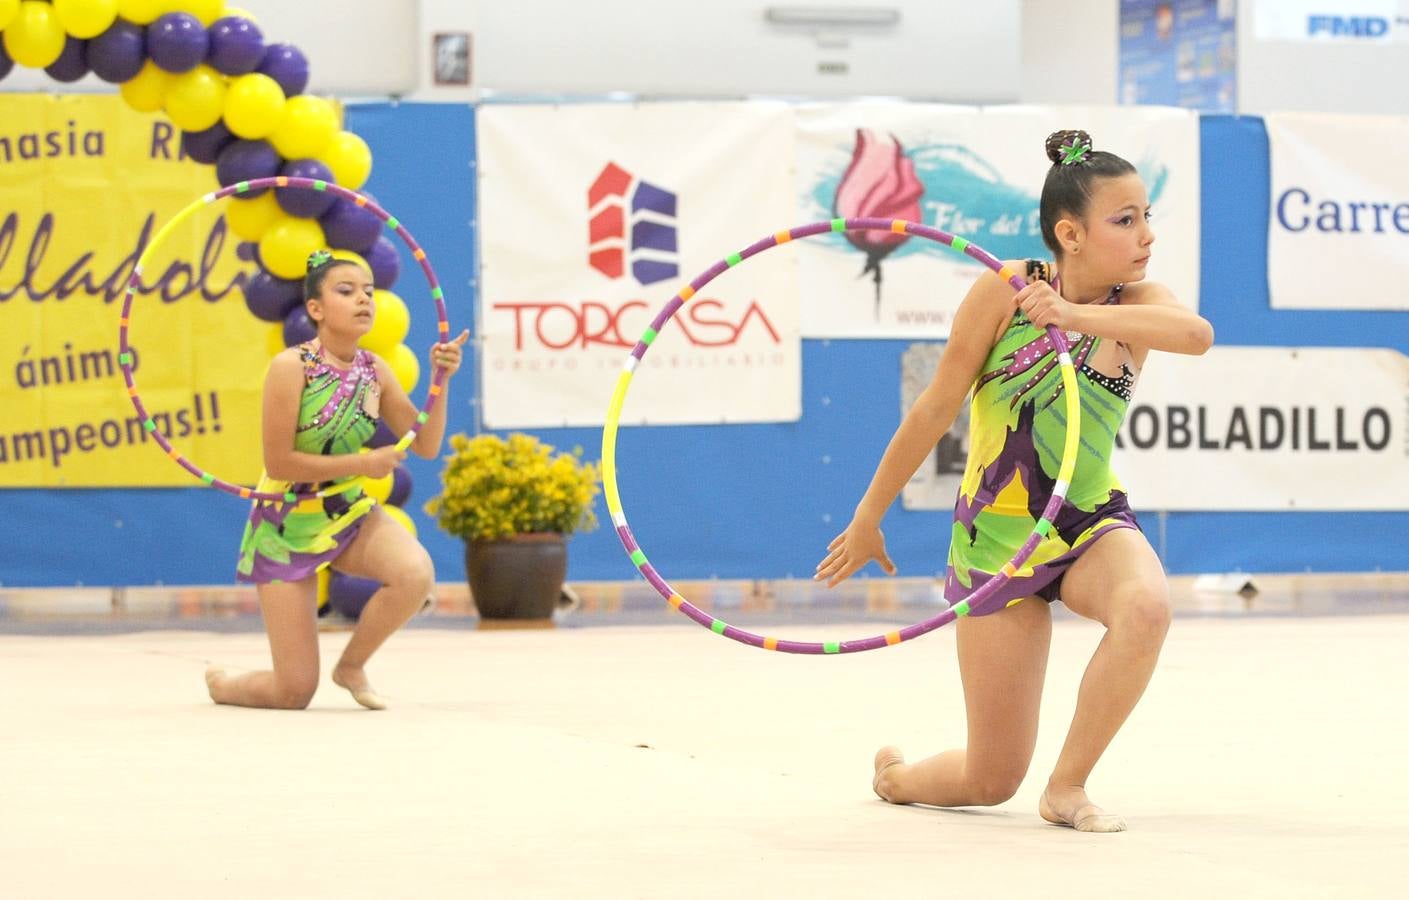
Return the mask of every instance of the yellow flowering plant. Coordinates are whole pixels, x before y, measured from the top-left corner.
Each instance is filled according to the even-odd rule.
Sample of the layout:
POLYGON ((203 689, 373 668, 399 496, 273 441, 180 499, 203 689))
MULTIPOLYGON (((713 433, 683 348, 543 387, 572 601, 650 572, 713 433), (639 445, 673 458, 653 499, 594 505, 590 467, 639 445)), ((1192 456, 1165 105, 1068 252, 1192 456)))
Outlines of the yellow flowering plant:
POLYGON ((450 437, 451 452, 442 475, 443 492, 425 503, 425 511, 436 518, 441 529, 466 541, 505 539, 517 534, 551 532, 565 534, 591 530, 598 526, 592 503, 599 492, 599 466, 581 461, 581 447, 570 453, 554 453, 555 448, 527 434, 513 433, 506 439, 487 434, 470 438, 462 433, 450 437))

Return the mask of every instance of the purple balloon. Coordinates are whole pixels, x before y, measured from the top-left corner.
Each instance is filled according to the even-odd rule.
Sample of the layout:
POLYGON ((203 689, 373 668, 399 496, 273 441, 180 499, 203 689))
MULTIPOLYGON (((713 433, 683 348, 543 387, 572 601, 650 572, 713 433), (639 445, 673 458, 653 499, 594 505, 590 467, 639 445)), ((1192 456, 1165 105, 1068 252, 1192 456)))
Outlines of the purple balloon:
POLYGON ((238 16, 226 16, 214 22, 209 30, 210 50, 208 60, 211 66, 221 73, 232 76, 247 74, 255 71, 265 55, 264 37, 258 26, 249 20, 238 16))
POLYGON ((376 581, 333 571, 330 579, 328 592, 329 604, 336 612, 350 619, 357 620, 372 597, 383 586, 376 581))
POLYGON ((320 220, 326 238, 330 246, 337 249, 347 249, 362 255, 367 252, 381 235, 382 223, 378 217, 366 208, 357 206, 354 202, 339 197, 320 220))
POLYGON ((304 54, 291 44, 277 43, 268 46, 257 71, 272 78, 280 85, 287 98, 303 93, 309 81, 309 64, 304 54))
MULTIPOLYGON (((333 204, 337 197, 331 193, 297 188, 276 188, 276 198, 279 205, 284 211, 294 216, 306 218, 316 218, 322 216, 333 204)), ((286 164, 280 172, 283 176, 292 178, 297 177, 332 182, 333 178, 331 171, 324 163, 314 159, 299 159, 286 164)))
POLYGON ((86 47, 88 41, 66 36, 64 46, 58 59, 44 70, 57 81, 68 83, 78 81, 89 73, 90 69, 86 59, 86 47))
MULTIPOLYGON (((257 242, 250 242, 242 241, 236 245, 236 254, 238 258, 245 261, 254 263, 260 270, 267 271, 267 269, 264 265, 259 250, 259 246, 257 242)), ((231 202, 245 202, 236 198, 232 198, 231 202)))
POLYGON ((13 69, 13 62, 4 47, 3 41, 0 41, 0 79, 2 79, 13 69))
POLYGON ((244 285, 245 300, 250 312, 263 321, 272 322, 285 321, 286 342, 288 334, 290 314, 297 310, 307 318, 302 309, 303 290, 300 282, 280 279, 265 271, 261 271, 244 285))
MULTIPOLYGON (((262 140, 235 140, 221 150, 216 159, 216 177, 222 187, 258 178, 273 177, 279 174, 281 158, 271 145, 262 140)), ((269 188, 260 188, 241 195, 251 199, 262 194, 269 188)))
POLYGON ((201 164, 212 165, 216 163, 220 154, 235 138, 223 122, 218 122, 213 126, 204 130, 195 132, 185 131, 182 136, 182 147, 187 156, 201 164))
POLYGON ((393 471, 393 481, 387 502, 390 506, 402 507, 409 498, 412 491, 413 483, 409 470, 404 466, 398 464, 393 471))
POLYGON ((120 83, 131 79, 139 73, 145 60, 146 48, 145 32, 142 27, 119 18, 103 33, 89 40, 86 47, 86 62, 99 78, 110 83, 120 83))
POLYGON ((377 289, 389 289, 399 277, 401 264, 396 247, 384 234, 378 238, 364 256, 372 272, 374 285, 377 289))
POLYGON ((290 347, 313 340, 317 335, 316 327, 308 315, 306 309, 303 305, 298 305, 289 312, 284 320, 284 326, 283 331, 285 346, 290 347))
POLYGON ((165 71, 178 74, 192 70, 205 59, 209 51, 209 38, 207 32, 195 16, 182 12, 172 12, 162 16, 149 26, 147 33, 148 51, 154 64, 165 71))
POLYGON ((385 446, 393 445, 399 440, 398 436, 393 433, 383 420, 379 419, 374 433, 368 440, 364 446, 374 449, 385 446))

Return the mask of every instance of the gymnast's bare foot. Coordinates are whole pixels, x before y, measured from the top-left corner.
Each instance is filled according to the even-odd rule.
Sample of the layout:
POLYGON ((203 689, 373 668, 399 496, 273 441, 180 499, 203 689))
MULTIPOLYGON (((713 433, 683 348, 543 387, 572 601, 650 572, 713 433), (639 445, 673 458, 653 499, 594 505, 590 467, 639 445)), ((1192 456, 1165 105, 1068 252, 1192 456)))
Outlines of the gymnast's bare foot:
POLYGON ((1126 831, 1126 823, 1121 816, 1109 813, 1089 801, 1083 786, 1061 786, 1049 784, 1043 793, 1039 803, 1039 814, 1045 820, 1053 824, 1069 826, 1078 831, 1097 833, 1109 833, 1126 831))
POLYGON ((386 710, 387 704, 372 688, 363 669, 339 665, 335 667, 331 676, 334 683, 348 690, 356 702, 366 708, 373 710, 386 710))
POLYGON ((224 670, 214 665, 209 665, 205 672, 205 679, 209 695, 214 702, 218 704, 223 702, 217 694, 226 676, 224 670))
POLYGON ((898 802, 892 798, 895 786, 893 776, 898 773, 895 768, 904 764, 904 757, 899 748, 892 746, 884 746, 877 751, 874 760, 875 774, 873 780, 873 789, 880 798, 891 803, 898 802))

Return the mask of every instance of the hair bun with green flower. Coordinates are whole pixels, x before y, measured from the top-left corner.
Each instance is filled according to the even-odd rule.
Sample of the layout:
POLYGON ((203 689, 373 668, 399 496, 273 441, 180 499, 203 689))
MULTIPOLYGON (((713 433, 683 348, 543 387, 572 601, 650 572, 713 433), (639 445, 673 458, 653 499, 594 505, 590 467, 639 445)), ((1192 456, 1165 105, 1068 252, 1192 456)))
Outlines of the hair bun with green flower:
POLYGON ((333 255, 329 250, 323 249, 311 252, 307 260, 307 269, 310 273, 317 268, 326 264, 333 260, 333 255))
POLYGON ((1046 154, 1054 165, 1068 166, 1084 164, 1090 160, 1088 156, 1093 150, 1093 144, 1090 135, 1082 130, 1063 130, 1049 135, 1045 143, 1046 154))

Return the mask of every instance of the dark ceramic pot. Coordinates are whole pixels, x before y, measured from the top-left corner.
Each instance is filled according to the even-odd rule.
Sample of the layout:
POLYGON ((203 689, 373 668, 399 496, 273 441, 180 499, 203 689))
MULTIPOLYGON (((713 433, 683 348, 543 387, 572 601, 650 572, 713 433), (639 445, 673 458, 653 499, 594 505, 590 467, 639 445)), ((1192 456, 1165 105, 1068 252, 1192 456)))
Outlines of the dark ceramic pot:
POLYGON ((567 568, 566 540, 564 535, 556 533, 519 534, 504 540, 466 542, 466 569, 471 594, 482 623, 505 623, 551 625, 553 612, 562 594, 567 568))

